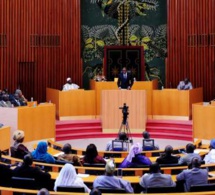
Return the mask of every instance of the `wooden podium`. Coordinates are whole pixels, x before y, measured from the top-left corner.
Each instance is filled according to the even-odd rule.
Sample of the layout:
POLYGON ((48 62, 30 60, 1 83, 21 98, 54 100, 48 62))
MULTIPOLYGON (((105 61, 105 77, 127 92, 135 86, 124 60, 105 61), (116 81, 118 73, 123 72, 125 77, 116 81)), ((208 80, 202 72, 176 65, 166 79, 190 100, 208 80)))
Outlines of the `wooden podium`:
POLYGON ((35 107, 26 107, 28 106, 13 108, 0 108, 0 119, 3 124, 11 127, 9 141, 10 139, 11 144, 14 142, 12 138, 13 132, 18 129, 23 130, 25 133, 25 142, 34 141, 44 139, 55 138, 55 105, 50 103, 45 103, 39 105, 35 107))
MULTIPOLYGON (((97 82, 93 80, 91 80, 90 83, 90 88, 94 90, 95 90, 96 106, 96 115, 99 116, 100 116, 101 112, 102 98, 102 91, 105 90, 116 90, 118 89, 117 84, 116 82, 97 82)), ((152 99, 152 90, 158 88, 158 81, 157 80, 153 80, 153 81, 135 81, 132 87, 132 91, 135 90, 146 90, 147 106, 147 113, 149 119, 152 115, 152 105, 151 107, 152 99)))
POLYGON ((175 119, 188 120, 192 118, 192 105, 193 103, 202 102, 203 100, 203 89, 201 88, 194 88, 196 89, 188 90, 167 89, 159 90, 153 90, 153 95, 152 108, 153 118, 156 119, 175 119))
POLYGON ((103 132, 106 133, 118 133, 119 130, 122 123, 122 109, 119 109, 119 107, 123 107, 124 102, 128 106, 129 106, 128 112, 129 112, 128 118, 128 122, 130 129, 131 133, 142 133, 145 129, 147 115, 146 114, 146 91, 144 90, 103 90, 102 93, 102 124, 103 132))
POLYGON ((80 119, 85 118, 83 119, 91 118, 95 118, 95 91, 93 90, 86 90, 80 89, 76 90, 64 91, 60 91, 55 89, 47 88, 46 91, 46 99, 48 103, 50 101, 56 105, 56 114, 59 119, 59 120, 74 119, 80 119))
POLYGON ((215 138, 214 133, 215 125, 214 120, 215 122, 215 105, 213 104, 204 105, 204 103, 202 102, 200 103, 193 104, 192 108, 193 110, 193 137, 199 139, 212 140, 210 139, 215 138))

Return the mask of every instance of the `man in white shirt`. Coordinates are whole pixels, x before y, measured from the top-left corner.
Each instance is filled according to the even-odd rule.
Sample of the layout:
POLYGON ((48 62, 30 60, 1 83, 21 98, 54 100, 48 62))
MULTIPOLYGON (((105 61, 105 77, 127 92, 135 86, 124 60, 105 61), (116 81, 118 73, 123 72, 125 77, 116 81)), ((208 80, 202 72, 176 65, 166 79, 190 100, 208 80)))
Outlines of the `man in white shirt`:
POLYGON ((178 90, 188 90, 193 89, 192 83, 190 82, 188 78, 186 78, 182 81, 180 81, 177 87, 178 90))
POLYGON ((66 81, 68 82, 63 86, 63 91, 66 91, 75 89, 79 89, 79 86, 76 84, 72 83, 72 81, 70 77, 68 77, 66 81))

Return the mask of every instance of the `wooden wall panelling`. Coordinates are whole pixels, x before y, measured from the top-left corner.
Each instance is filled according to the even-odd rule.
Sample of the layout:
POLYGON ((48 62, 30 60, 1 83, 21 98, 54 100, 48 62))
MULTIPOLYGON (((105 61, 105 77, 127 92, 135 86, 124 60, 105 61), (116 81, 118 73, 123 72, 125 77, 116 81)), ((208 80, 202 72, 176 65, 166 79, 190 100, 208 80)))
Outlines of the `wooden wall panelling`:
POLYGON ((29 1, 17 0, 0 0, 0 36, 5 32, 7 39, 7 47, 0 47, 0 89, 7 87, 9 88, 11 92, 18 87, 20 80, 19 75, 23 77, 19 68, 20 61, 22 63, 35 64, 35 70, 34 74, 35 82, 27 89, 24 85, 23 92, 28 98, 32 96, 39 101, 45 101, 45 95, 46 87, 61 89, 67 77, 71 76, 73 80, 81 86, 82 86, 82 66, 80 56, 80 0, 33 0, 29 1), (34 89, 34 93, 33 95, 30 89, 34 89))
POLYGON ((215 2, 212 0, 168 0, 168 55, 166 71, 166 82, 167 88, 171 81, 173 87, 177 86, 178 82, 186 76, 188 76, 192 82, 195 87, 203 87, 204 91, 204 100, 208 101, 215 98, 215 88, 213 87, 215 82, 214 54, 213 37, 215 32, 214 23, 214 12, 213 10, 215 2))

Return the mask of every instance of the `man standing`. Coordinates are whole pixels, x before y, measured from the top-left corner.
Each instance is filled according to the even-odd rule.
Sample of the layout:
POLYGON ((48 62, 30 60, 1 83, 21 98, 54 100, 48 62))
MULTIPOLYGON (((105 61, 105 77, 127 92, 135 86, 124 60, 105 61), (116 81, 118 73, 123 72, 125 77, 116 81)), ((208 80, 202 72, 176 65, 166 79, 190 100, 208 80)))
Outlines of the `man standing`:
POLYGON ((127 71, 126 67, 123 67, 122 71, 119 75, 118 77, 118 81, 117 84, 119 89, 125 89, 130 90, 132 86, 134 81, 133 82, 133 78, 131 74, 127 72, 127 71))

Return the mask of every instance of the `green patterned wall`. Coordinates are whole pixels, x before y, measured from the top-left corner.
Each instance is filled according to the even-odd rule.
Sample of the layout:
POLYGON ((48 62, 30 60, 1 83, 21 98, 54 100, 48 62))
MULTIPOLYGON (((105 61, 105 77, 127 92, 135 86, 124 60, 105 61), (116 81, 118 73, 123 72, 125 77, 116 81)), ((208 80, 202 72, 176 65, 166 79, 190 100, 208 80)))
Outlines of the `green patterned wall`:
POLYGON ((83 84, 85 89, 89 89, 89 80, 94 77, 97 72, 102 69, 103 57, 104 52, 103 51, 105 45, 118 45, 119 41, 117 36, 118 26, 118 5, 129 1, 129 41, 130 45, 142 45, 144 48, 144 55, 146 63, 145 72, 145 80, 150 80, 154 78, 158 78, 161 87, 165 81, 165 58, 167 50, 167 37, 166 30, 167 24, 167 7, 166 0, 81 0, 81 22, 82 38, 81 42, 82 48, 83 70, 83 84))

